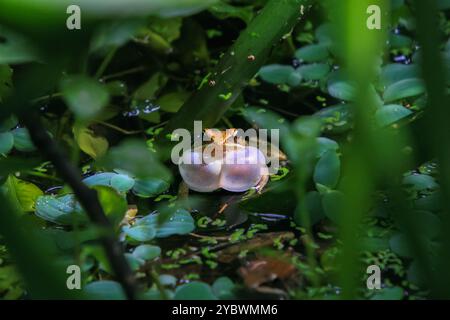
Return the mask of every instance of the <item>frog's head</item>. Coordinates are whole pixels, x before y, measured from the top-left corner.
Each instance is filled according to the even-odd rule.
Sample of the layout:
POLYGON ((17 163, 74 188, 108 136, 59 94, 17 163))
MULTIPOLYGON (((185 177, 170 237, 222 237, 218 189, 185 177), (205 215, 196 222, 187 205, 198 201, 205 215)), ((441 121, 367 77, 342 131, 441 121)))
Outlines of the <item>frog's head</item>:
POLYGON ((230 129, 223 130, 215 129, 204 129, 205 133, 214 143, 219 145, 223 145, 228 142, 232 142, 237 134, 238 133, 238 129, 232 128, 230 129))

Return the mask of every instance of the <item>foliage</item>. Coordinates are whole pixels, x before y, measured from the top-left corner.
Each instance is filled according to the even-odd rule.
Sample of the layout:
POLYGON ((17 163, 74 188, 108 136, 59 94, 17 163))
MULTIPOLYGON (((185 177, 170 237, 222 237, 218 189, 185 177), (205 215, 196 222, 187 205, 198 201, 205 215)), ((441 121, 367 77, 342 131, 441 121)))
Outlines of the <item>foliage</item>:
POLYGON ((448 1, 437 1, 436 24, 418 19, 418 1, 385 1, 382 6, 391 13, 382 30, 372 33, 356 24, 366 19, 365 2, 357 0, 309 2, 300 0, 238 1, 79 1, 86 18, 82 31, 63 31, 66 1, 3 1, 0 8, 0 200, 6 204, 0 211, 0 296, 6 299, 60 297, 104 299, 126 299, 128 293, 114 274, 114 264, 101 241, 107 234, 120 241, 126 261, 142 289, 137 296, 142 299, 245 299, 249 298, 332 299, 339 298, 390 299, 450 298, 448 288, 443 288, 433 269, 446 270, 449 250, 448 166, 446 120, 450 79, 450 29, 448 1), (176 165, 167 160, 172 129, 193 127, 193 120, 203 120, 203 127, 279 129, 281 167, 262 192, 229 193, 221 190, 210 193, 187 192, 176 165), (53 141, 66 154, 82 176, 83 184, 94 190, 112 231, 93 222, 68 179, 60 175, 31 132, 25 116, 35 112, 53 141), (75 263, 81 266, 83 291, 78 295, 69 294, 62 289, 58 270, 75 263), (381 266, 383 289, 375 291, 366 289, 366 267, 373 264, 381 266), (424 34, 436 34, 428 43, 424 34), (433 81, 433 74, 439 74, 440 83, 433 81))

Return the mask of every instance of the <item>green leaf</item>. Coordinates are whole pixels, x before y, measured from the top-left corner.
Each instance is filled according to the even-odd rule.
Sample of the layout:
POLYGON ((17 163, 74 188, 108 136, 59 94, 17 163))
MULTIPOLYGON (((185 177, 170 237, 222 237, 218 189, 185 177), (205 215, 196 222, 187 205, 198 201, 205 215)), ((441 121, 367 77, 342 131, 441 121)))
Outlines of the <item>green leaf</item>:
POLYGON ((305 65, 298 67, 297 71, 301 76, 303 79, 310 80, 320 80, 326 77, 330 71, 330 67, 328 64, 322 63, 316 63, 314 64, 305 65))
POLYGON ((402 233, 396 233, 390 238, 389 243, 392 251, 402 257, 410 258, 414 257, 413 252, 414 252, 412 247, 406 236, 402 233))
POLYGON ((70 109, 77 117, 79 119, 83 121, 94 118, 109 102, 109 93, 106 87, 95 80, 81 75, 75 75, 63 79, 61 83, 61 89, 64 100, 70 109))
POLYGON ((261 78, 265 81, 274 84, 287 84, 291 76, 296 70, 292 67, 287 65, 273 64, 271 65, 267 65, 261 68, 258 73, 261 78))
POLYGON ((133 188, 133 193, 140 197, 147 198, 156 196, 166 191, 170 187, 169 183, 163 180, 156 178, 149 178, 144 180, 142 179, 137 179, 133 188))
POLYGON ((220 19, 237 18, 243 20, 247 25, 251 21, 254 15, 252 6, 233 6, 222 1, 221 1, 216 4, 212 5, 209 10, 214 16, 220 19))
POLYGON ((79 126, 74 126, 73 130, 75 139, 77 143, 81 150, 90 156, 94 159, 101 157, 107 152, 109 145, 108 141, 104 137, 96 136, 92 130, 85 127, 79 126))
POLYGON ((314 172, 314 179, 315 183, 319 184, 324 185, 330 188, 334 188, 336 186, 340 176, 340 160, 338 155, 335 150, 328 150, 321 157, 316 165, 314 172))
POLYGON ((137 258, 145 261, 150 260, 152 260, 160 256, 161 252, 161 248, 157 246, 145 244, 139 246, 135 248, 132 254, 137 258))
POLYGON ((169 112, 174 113, 178 111, 189 96, 189 93, 185 91, 178 91, 176 92, 169 93, 165 95, 164 95, 157 100, 157 104, 161 106, 161 109, 167 112, 169 112))
POLYGON ((418 66, 413 64, 409 65, 399 64, 398 62, 393 64, 388 64, 383 67, 381 73, 381 83, 385 88, 393 84, 402 80, 414 78, 418 78, 420 74, 418 66))
POLYGON ((87 217, 79 204, 76 200, 74 195, 69 194, 62 196, 42 196, 37 198, 36 205, 36 215, 41 218, 48 221, 58 224, 65 225, 69 225, 87 222, 87 217))
POLYGON ((336 98, 340 100, 349 101, 353 101, 355 97, 356 90, 354 85, 346 81, 333 79, 328 82, 328 92, 331 96, 336 98))
POLYGON ((220 299, 227 299, 225 300, 235 299, 233 292, 235 285, 231 279, 227 277, 220 277, 216 279, 212 285, 212 290, 215 296, 220 299))
POLYGON ((125 140, 119 145, 110 149, 108 153, 100 159, 99 159, 97 164, 111 169, 120 169, 129 173, 134 177, 141 179, 156 178, 166 181, 171 181, 171 173, 157 158, 155 153, 151 152, 147 147, 145 143, 139 140, 125 140))
POLYGON ((14 147, 18 150, 24 152, 28 152, 35 151, 36 149, 33 143, 29 134, 28 130, 24 128, 18 128, 11 131, 14 136, 14 147))
POLYGON ((126 297, 121 285, 117 282, 109 280, 100 280, 102 281, 97 281, 89 283, 84 287, 83 291, 90 299, 99 300, 124 300, 126 297))
POLYGON ((100 173, 96 174, 84 179, 83 181, 86 185, 91 186, 107 186, 113 188, 119 192, 126 192, 132 189, 135 184, 135 180, 132 178, 124 174, 119 174, 111 172, 106 173, 100 173))
POLYGON ((104 53, 115 48, 117 48, 123 45, 129 41, 145 23, 145 20, 139 19, 128 19, 122 20, 108 22, 101 25, 96 29, 91 43, 91 52, 100 52, 104 53))
POLYGON ((324 23, 315 29, 315 36, 318 41, 321 45, 325 45, 328 46, 332 44, 333 40, 333 25, 330 23, 324 23))
POLYGON ((342 207, 343 199, 344 196, 341 192, 332 190, 328 192, 323 195, 322 199, 322 203, 324 210, 326 216, 332 221, 336 223, 340 222, 339 221, 339 214, 342 207))
POLYGON ((311 62, 318 62, 326 60, 329 56, 329 53, 327 45, 319 44, 311 44, 313 45, 308 45, 301 48, 296 51, 295 56, 298 59, 302 61, 310 63, 311 62))
POLYGON ((317 140, 317 157, 320 158, 328 151, 332 150, 336 152, 339 148, 339 146, 337 142, 328 138, 322 137, 318 137, 317 140))
POLYGON ((174 300, 216 300, 217 298, 213 293, 212 289, 208 284, 198 281, 194 281, 187 284, 178 287, 175 292, 174 300))
POLYGON ((156 230, 156 237, 161 238, 168 237, 172 235, 182 235, 187 234, 191 232, 195 229, 195 222, 189 212, 184 209, 178 209, 167 218, 163 221, 160 221, 161 217, 161 214, 151 214, 144 217, 136 222, 133 227, 141 226, 145 226, 150 227, 156 230))
POLYGON ((439 188, 439 185, 438 185, 433 177, 428 175, 420 174, 412 174, 403 178, 403 183, 411 188, 416 191, 433 190, 439 188))
POLYGON ((128 236, 133 239, 137 241, 144 242, 151 240, 155 237, 156 233, 155 227, 153 225, 145 224, 139 224, 141 225, 125 226, 123 228, 123 232, 128 236))
POLYGON ((44 194, 37 186, 32 183, 22 180, 10 175, 5 183, 2 187, 4 193, 5 192, 8 199, 22 212, 33 212, 35 209, 36 199, 44 194))
POLYGON ((412 97, 425 93, 425 88, 424 84, 422 80, 417 78, 410 78, 412 79, 407 79, 396 82, 389 86, 387 88, 383 95, 384 102, 390 102, 412 97))
POLYGON ((5 154, 9 153, 14 146, 14 138, 13 134, 9 132, 4 132, 6 133, 0 133, 0 154, 5 154))
POLYGON ((371 300, 402 300, 404 296, 404 290, 400 287, 385 287, 380 290, 376 291, 376 295, 372 296, 371 300))
POLYGON ((0 42, 0 64, 17 64, 34 61, 36 60, 38 56, 36 48, 34 47, 28 39, 14 31, 6 28, 4 26, 0 26, 0 34, 4 40, 0 42))
POLYGON ((243 116, 249 123, 258 128, 265 129, 269 130, 278 129, 281 137, 285 135, 289 130, 289 124, 285 118, 278 114, 272 111, 266 109, 255 107, 246 107, 243 111, 243 116))
POLYGON ((412 111, 402 106, 403 105, 389 104, 391 105, 386 105, 377 110, 375 117, 378 125, 383 126, 387 126, 391 125, 408 116, 412 114, 412 111))
POLYGON ((1 122, 0 123, 0 133, 9 131, 18 125, 18 122, 15 116, 10 116, 1 122))
POLYGON ((122 220, 126 213, 128 209, 128 205, 125 197, 117 192, 116 190, 110 187, 102 186, 96 186, 92 187, 97 191, 97 196, 106 216, 111 220, 113 225, 117 224, 122 220))
MULTIPOLYGON (((317 223, 325 217, 325 215, 322 203, 322 196, 319 192, 315 191, 311 191, 306 194, 305 199, 306 207, 308 211, 309 215, 309 221, 311 226, 312 226, 317 223)), ((302 218, 296 216, 295 220, 297 224, 302 226, 305 227, 302 222, 302 218)))
POLYGON ((332 106, 323 109, 315 113, 314 115, 320 118, 322 122, 324 130, 328 132, 333 134, 337 134, 342 133, 352 128, 353 122, 353 116, 351 110, 351 106, 348 104, 340 104, 332 106))
POLYGON ((400 49, 411 48, 412 44, 412 39, 406 36, 397 34, 392 34, 392 32, 389 36, 389 43, 390 47, 396 49, 400 49))

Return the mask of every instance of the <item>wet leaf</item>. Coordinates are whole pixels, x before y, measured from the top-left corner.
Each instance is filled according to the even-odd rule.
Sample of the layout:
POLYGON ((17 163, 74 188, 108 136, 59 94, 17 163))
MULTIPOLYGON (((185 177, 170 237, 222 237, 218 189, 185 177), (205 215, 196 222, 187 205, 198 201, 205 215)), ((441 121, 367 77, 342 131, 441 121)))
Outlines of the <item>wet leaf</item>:
POLYGON ((421 79, 414 78, 408 79, 398 81, 387 87, 387 88, 383 95, 384 102, 391 102, 396 101, 407 98, 413 97, 421 94, 425 92, 425 87, 423 82, 421 79))

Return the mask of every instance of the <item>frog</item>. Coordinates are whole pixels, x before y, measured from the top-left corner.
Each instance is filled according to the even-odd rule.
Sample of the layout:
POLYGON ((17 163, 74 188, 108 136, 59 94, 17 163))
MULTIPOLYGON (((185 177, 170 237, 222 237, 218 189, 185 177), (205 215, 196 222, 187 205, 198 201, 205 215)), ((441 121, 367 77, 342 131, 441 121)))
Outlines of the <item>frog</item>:
POLYGON ((266 156, 256 147, 250 145, 242 137, 238 136, 238 129, 232 128, 227 130, 209 129, 205 129, 204 132, 210 142, 199 147, 192 149, 186 150, 183 154, 178 165, 181 176, 184 182, 191 190, 199 192, 212 192, 219 189, 223 189, 230 192, 245 192, 253 188, 260 194, 269 180, 269 170, 267 166, 266 156), (221 151, 220 155, 214 154, 221 151), (191 160, 190 165, 188 160, 191 160))

